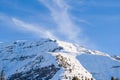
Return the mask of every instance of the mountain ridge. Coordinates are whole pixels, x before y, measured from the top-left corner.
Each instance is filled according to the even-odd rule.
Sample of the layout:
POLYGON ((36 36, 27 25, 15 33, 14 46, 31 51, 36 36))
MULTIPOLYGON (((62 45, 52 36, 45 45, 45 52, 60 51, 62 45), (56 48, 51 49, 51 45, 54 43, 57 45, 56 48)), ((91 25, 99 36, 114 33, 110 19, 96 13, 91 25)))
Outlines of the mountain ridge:
MULTIPOLYGON (((79 78, 79 79, 94 80, 110 80, 111 77, 113 76, 119 78, 120 72, 120 61, 116 59, 105 53, 95 50, 90 50, 76 44, 74 44, 62 41, 50 39, 41 39, 38 41, 33 42, 29 41, 16 41, 12 43, 7 45, 3 43, 0 44, 0 64, 1 66, 3 62, 4 63, 5 69, 5 78, 8 80, 15 80, 13 79, 22 80, 20 79, 29 80, 53 80, 72 80, 75 76, 79 78), (106 70, 111 71, 108 76, 106 72, 103 72, 106 70), (103 65, 101 69, 100 68, 99 66, 95 66, 96 64, 94 63, 96 63, 99 65, 103 65), (105 61, 108 65, 106 68, 106 64, 104 67, 105 61), (108 61, 113 61, 112 62, 112 65, 110 65, 111 63, 108 61), (100 76, 104 74, 106 76, 100 76), (100 59, 104 59, 102 60, 100 62, 100 59), (99 70, 99 69, 102 71, 101 73, 99 70), (101 78, 101 77, 105 77, 102 79, 101 78), (99 73, 100 75, 96 74, 99 73), (96 62, 93 61, 97 60, 96 61, 96 62), (109 62, 109 64, 108 64, 107 62, 109 62), (94 65, 94 66, 91 65, 95 64, 94 65), (112 66, 112 70, 111 68, 112 66), (95 67, 95 71, 94 69, 95 67)), ((0 65, 0 70, 1 72, 2 68, 0 65)))

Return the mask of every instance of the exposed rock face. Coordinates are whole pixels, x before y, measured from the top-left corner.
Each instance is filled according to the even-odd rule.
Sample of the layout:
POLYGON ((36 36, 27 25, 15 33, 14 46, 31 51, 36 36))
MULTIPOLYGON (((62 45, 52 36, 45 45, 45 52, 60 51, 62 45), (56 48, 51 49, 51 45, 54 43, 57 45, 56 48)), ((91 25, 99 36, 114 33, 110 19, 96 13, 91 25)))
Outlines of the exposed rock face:
POLYGON ((29 71, 24 72, 20 72, 12 74, 7 80, 44 80, 42 79, 47 80, 48 80, 52 78, 56 73, 59 69, 60 68, 57 68, 53 65, 49 65, 51 66, 42 67, 44 68, 39 68, 39 67, 34 69, 30 69, 29 71))

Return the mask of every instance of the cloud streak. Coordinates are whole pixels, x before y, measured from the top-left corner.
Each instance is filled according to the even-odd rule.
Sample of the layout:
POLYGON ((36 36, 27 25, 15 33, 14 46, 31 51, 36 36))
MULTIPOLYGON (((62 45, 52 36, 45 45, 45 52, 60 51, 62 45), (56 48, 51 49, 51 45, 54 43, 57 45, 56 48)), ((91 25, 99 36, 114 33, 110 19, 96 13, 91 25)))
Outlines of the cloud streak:
POLYGON ((37 26, 27 23, 15 18, 12 18, 13 23, 16 25, 17 29, 21 29, 20 30, 29 32, 34 34, 35 35, 39 36, 37 37, 41 37, 48 38, 57 39, 51 32, 39 26, 37 26))
POLYGON ((51 15, 54 21, 57 26, 57 32, 59 32, 59 34, 64 35, 62 36, 69 38, 67 39, 72 40, 76 39, 77 41, 78 37, 78 34, 81 32, 80 27, 79 29, 71 18, 71 16, 68 10, 69 10, 69 5, 68 5, 62 0, 39 0, 39 2, 41 2, 48 8, 51 13, 51 15))
MULTIPOLYGON (((86 39, 83 35, 81 31, 81 29, 73 20, 75 19, 72 19, 73 15, 71 15, 69 11, 71 8, 72 7, 65 2, 66 1, 60 0, 39 0, 39 2, 43 4, 43 5, 51 12, 46 14, 48 17, 48 14, 52 15, 50 16, 48 21, 51 20, 51 22, 55 24, 54 26, 56 27, 54 27, 48 26, 47 27, 46 26, 38 26, 34 25, 31 23, 27 23, 14 17, 9 17, 10 24, 11 23, 14 27, 14 28, 22 31, 23 32, 31 33, 38 37, 50 38, 55 39, 59 39, 72 42, 76 42, 82 44, 87 43, 85 42, 89 39, 86 39), (50 27, 52 28, 50 29, 49 27, 50 27), (45 27, 46 27, 45 29, 44 27, 45 27)), ((45 23, 41 23, 43 24, 47 24, 46 21, 45 23)))
POLYGON ((6 15, 2 13, 0 13, 0 25, 2 25, 12 28, 21 32, 23 32, 30 33, 39 38, 45 38, 58 39, 52 32, 52 31, 46 29, 42 26, 34 25, 35 24, 25 22, 14 17, 11 17, 6 15))

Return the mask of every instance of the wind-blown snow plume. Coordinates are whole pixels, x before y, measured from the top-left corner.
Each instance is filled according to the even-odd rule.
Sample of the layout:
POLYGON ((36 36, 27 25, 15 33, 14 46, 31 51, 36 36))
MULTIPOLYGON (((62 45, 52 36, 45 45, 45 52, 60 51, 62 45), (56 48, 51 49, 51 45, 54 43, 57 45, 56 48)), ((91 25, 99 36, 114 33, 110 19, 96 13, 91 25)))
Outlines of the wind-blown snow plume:
POLYGON ((50 10, 51 14, 52 17, 55 23, 56 25, 57 23, 57 29, 58 27, 57 31, 62 35, 66 37, 70 40, 76 39, 77 40, 78 39, 78 35, 80 32, 80 30, 72 20, 70 16, 71 16, 68 11, 69 7, 69 5, 68 5, 62 0, 39 0, 39 2, 41 2, 50 10))
POLYGON ((31 24, 27 23, 24 22, 15 18, 12 18, 13 23, 17 25, 15 26, 19 26, 17 28, 21 29, 22 30, 26 30, 24 31, 30 32, 36 35, 41 37, 48 38, 56 39, 56 38, 52 33, 47 30, 42 28, 39 26, 35 26, 31 24))

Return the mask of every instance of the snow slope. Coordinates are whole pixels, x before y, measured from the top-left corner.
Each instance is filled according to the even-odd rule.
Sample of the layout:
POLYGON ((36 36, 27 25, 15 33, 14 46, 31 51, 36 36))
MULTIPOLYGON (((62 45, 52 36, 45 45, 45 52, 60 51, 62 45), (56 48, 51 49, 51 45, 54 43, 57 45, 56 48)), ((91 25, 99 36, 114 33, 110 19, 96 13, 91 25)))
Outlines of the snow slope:
POLYGON ((106 56, 93 55, 89 54, 81 54, 83 55, 78 55, 77 58, 80 62, 89 72, 93 74, 94 78, 97 80, 111 80, 111 77, 114 76, 115 78, 119 78, 120 80, 120 62, 115 60, 110 57, 106 56))
POLYGON ((113 58, 112 58, 107 54, 103 53, 99 51, 87 49, 79 45, 61 41, 57 40, 45 39, 41 39, 38 41, 28 41, 22 40, 24 41, 19 40, 9 44, 1 43, 0 44, 0 72, 4 66, 5 74, 5 78, 9 80, 15 80, 13 79, 22 80, 66 80, 71 80, 74 78, 72 77, 77 77, 82 80, 95 80, 93 79, 100 80, 111 80, 109 79, 113 76, 119 78, 120 78, 120 62, 117 60, 113 58))

